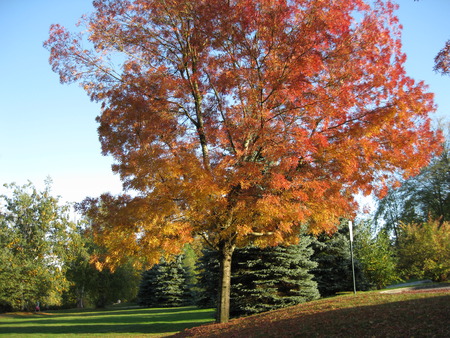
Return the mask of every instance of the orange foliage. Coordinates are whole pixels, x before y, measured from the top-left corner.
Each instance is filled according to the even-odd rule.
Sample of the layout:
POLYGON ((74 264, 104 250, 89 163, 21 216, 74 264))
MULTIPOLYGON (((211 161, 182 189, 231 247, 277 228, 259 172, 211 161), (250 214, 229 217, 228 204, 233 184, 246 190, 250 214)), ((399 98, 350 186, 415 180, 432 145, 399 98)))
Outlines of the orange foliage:
POLYGON ((79 81, 93 99, 103 103, 99 131, 104 154, 113 156, 117 163, 113 169, 120 174, 126 188, 136 192, 137 197, 124 196, 85 202, 86 210, 93 212, 98 238, 108 245, 112 262, 122 255, 141 255, 155 263, 160 254, 177 252, 181 245, 200 235, 214 245, 224 240, 242 246, 251 241, 262 246, 295 241, 301 224, 306 224, 312 232, 332 231, 341 216, 350 216, 355 209, 353 195, 359 192, 382 192, 396 181, 395 173, 407 176, 416 174, 437 150, 441 137, 431 130, 429 115, 435 108, 432 97, 424 84, 407 77, 404 68, 405 55, 401 52, 400 29, 394 14, 395 6, 389 1, 377 1, 372 9, 362 1, 284 0, 168 0, 98 1, 94 3, 96 11, 84 21, 89 41, 96 47, 92 50, 82 49, 82 36, 74 36, 58 25, 53 25, 46 45, 51 51, 50 63, 64 82, 79 81))

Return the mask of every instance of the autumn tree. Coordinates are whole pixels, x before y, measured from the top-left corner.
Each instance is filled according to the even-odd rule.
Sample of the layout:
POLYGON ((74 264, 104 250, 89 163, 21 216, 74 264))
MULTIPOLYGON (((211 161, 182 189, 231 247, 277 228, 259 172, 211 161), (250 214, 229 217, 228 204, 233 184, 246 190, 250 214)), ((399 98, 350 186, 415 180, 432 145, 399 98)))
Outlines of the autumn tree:
POLYGON ((154 263, 163 255, 179 253, 183 244, 199 236, 221 253, 221 271, 219 321, 228 321, 231 259, 235 247, 250 244, 259 246, 296 243, 300 225, 307 224, 311 232, 333 231, 339 217, 353 213, 355 192, 382 192, 398 179, 392 172, 405 176, 416 174, 435 151, 440 137, 430 129, 429 114, 434 111, 433 97, 422 82, 417 83, 405 74, 399 24, 390 1, 377 1, 372 7, 361 0, 338 2, 315 0, 207 0, 96 0, 94 13, 81 19, 82 33, 71 33, 59 25, 53 25, 45 45, 51 51, 50 62, 63 83, 79 82, 93 100, 102 103, 99 132, 103 154, 113 156, 116 162, 112 169, 121 176, 125 188, 135 193, 116 197, 105 195, 99 199, 86 201, 83 208, 93 216, 98 241, 110 248, 103 262, 112 265, 127 255, 139 255, 154 263))
POLYGON ((448 40, 441 51, 436 55, 435 60, 435 65, 434 70, 439 73, 443 75, 450 75, 450 40, 448 40))

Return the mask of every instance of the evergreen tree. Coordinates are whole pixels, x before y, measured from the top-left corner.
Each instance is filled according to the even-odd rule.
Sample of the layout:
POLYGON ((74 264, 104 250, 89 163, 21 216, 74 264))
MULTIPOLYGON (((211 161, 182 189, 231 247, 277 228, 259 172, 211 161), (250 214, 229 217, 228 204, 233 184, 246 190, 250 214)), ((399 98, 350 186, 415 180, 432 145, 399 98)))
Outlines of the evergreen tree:
POLYGON ((198 296, 199 292, 197 285, 197 277, 196 264, 198 260, 198 255, 196 249, 200 254, 200 248, 197 242, 185 245, 183 249, 182 260, 182 264, 185 271, 186 281, 186 286, 189 291, 189 295, 190 303, 194 303, 198 296))
POLYGON ((144 306, 154 306, 156 303, 155 288, 157 284, 158 265, 156 265, 150 269, 143 272, 140 285, 139 284, 139 289, 137 297, 137 301, 139 305, 144 306))
POLYGON ((182 263, 182 255, 176 257, 173 261, 168 262, 164 261, 143 273, 138 295, 138 304, 151 307, 155 306, 170 307, 182 306, 188 304, 190 301, 190 295, 187 283, 188 276, 182 263))
MULTIPOLYGON (((317 239, 313 239, 312 246, 314 253, 311 259, 319 264, 312 272, 314 276, 314 280, 317 281, 320 294, 322 297, 331 296, 339 292, 353 290, 353 285, 349 236, 347 225, 342 225, 334 235, 329 235, 324 233, 318 236, 317 239)), ((359 262, 355 259, 355 270, 357 290, 364 290, 368 289, 369 285, 362 272, 361 266, 359 262)))
POLYGON ((318 265, 309 259, 313 252, 310 246, 311 240, 307 237, 303 237, 298 245, 270 247, 263 249, 255 247, 249 247, 237 250, 233 266, 231 301, 231 314, 235 316, 253 314, 293 305, 319 298, 319 293, 317 289, 317 283, 313 280, 313 276, 309 271, 318 265))
MULTIPOLYGON (((313 276, 309 271, 315 267, 316 263, 311 261, 310 257, 313 252, 310 246, 311 238, 303 237, 298 245, 283 247, 282 246, 265 248, 249 247, 236 250, 232 266, 231 315, 236 316, 247 315, 293 305, 318 298, 317 282, 313 281, 313 276)), ((198 305, 204 307, 214 307, 217 301, 216 297, 217 293, 216 287, 219 277, 219 263, 217 251, 205 250, 199 260, 198 268, 199 274, 198 282, 202 291, 197 301, 198 305)))
POLYGON ((204 308, 216 307, 217 303, 217 286, 219 282, 219 256, 217 251, 209 249, 205 249, 202 251, 203 255, 199 257, 197 265, 198 276, 197 279, 197 284, 200 291, 197 297, 196 302, 197 306, 204 308))

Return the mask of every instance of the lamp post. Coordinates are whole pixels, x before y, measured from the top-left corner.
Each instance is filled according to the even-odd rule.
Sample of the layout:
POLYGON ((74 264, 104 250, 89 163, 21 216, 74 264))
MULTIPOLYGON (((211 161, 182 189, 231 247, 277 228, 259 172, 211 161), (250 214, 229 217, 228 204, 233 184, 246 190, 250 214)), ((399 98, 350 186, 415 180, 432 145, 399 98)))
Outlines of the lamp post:
POLYGON ((354 267, 353 248, 353 236, 352 221, 349 221, 348 224, 349 228, 350 240, 351 261, 352 266, 353 284, 353 293, 356 294, 356 286, 355 271, 354 267))

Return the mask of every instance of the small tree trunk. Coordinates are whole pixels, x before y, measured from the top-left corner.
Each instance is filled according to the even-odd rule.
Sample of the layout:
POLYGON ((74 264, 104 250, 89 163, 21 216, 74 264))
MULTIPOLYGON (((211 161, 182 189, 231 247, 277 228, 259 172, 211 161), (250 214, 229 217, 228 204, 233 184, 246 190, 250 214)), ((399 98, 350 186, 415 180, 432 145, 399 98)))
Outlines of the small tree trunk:
POLYGON ((24 293, 23 286, 25 282, 25 281, 22 280, 21 284, 20 285, 21 292, 20 305, 20 311, 25 311, 25 297, 24 293))
POLYGON ((84 308, 83 300, 84 296, 84 285, 82 285, 81 289, 79 289, 78 293, 77 308, 84 308))
POLYGON ((231 265, 232 257, 235 247, 235 245, 226 241, 222 241, 219 246, 220 272, 220 277, 218 301, 217 310, 217 317, 216 321, 219 323, 225 323, 229 321, 230 305, 231 276, 231 265))

